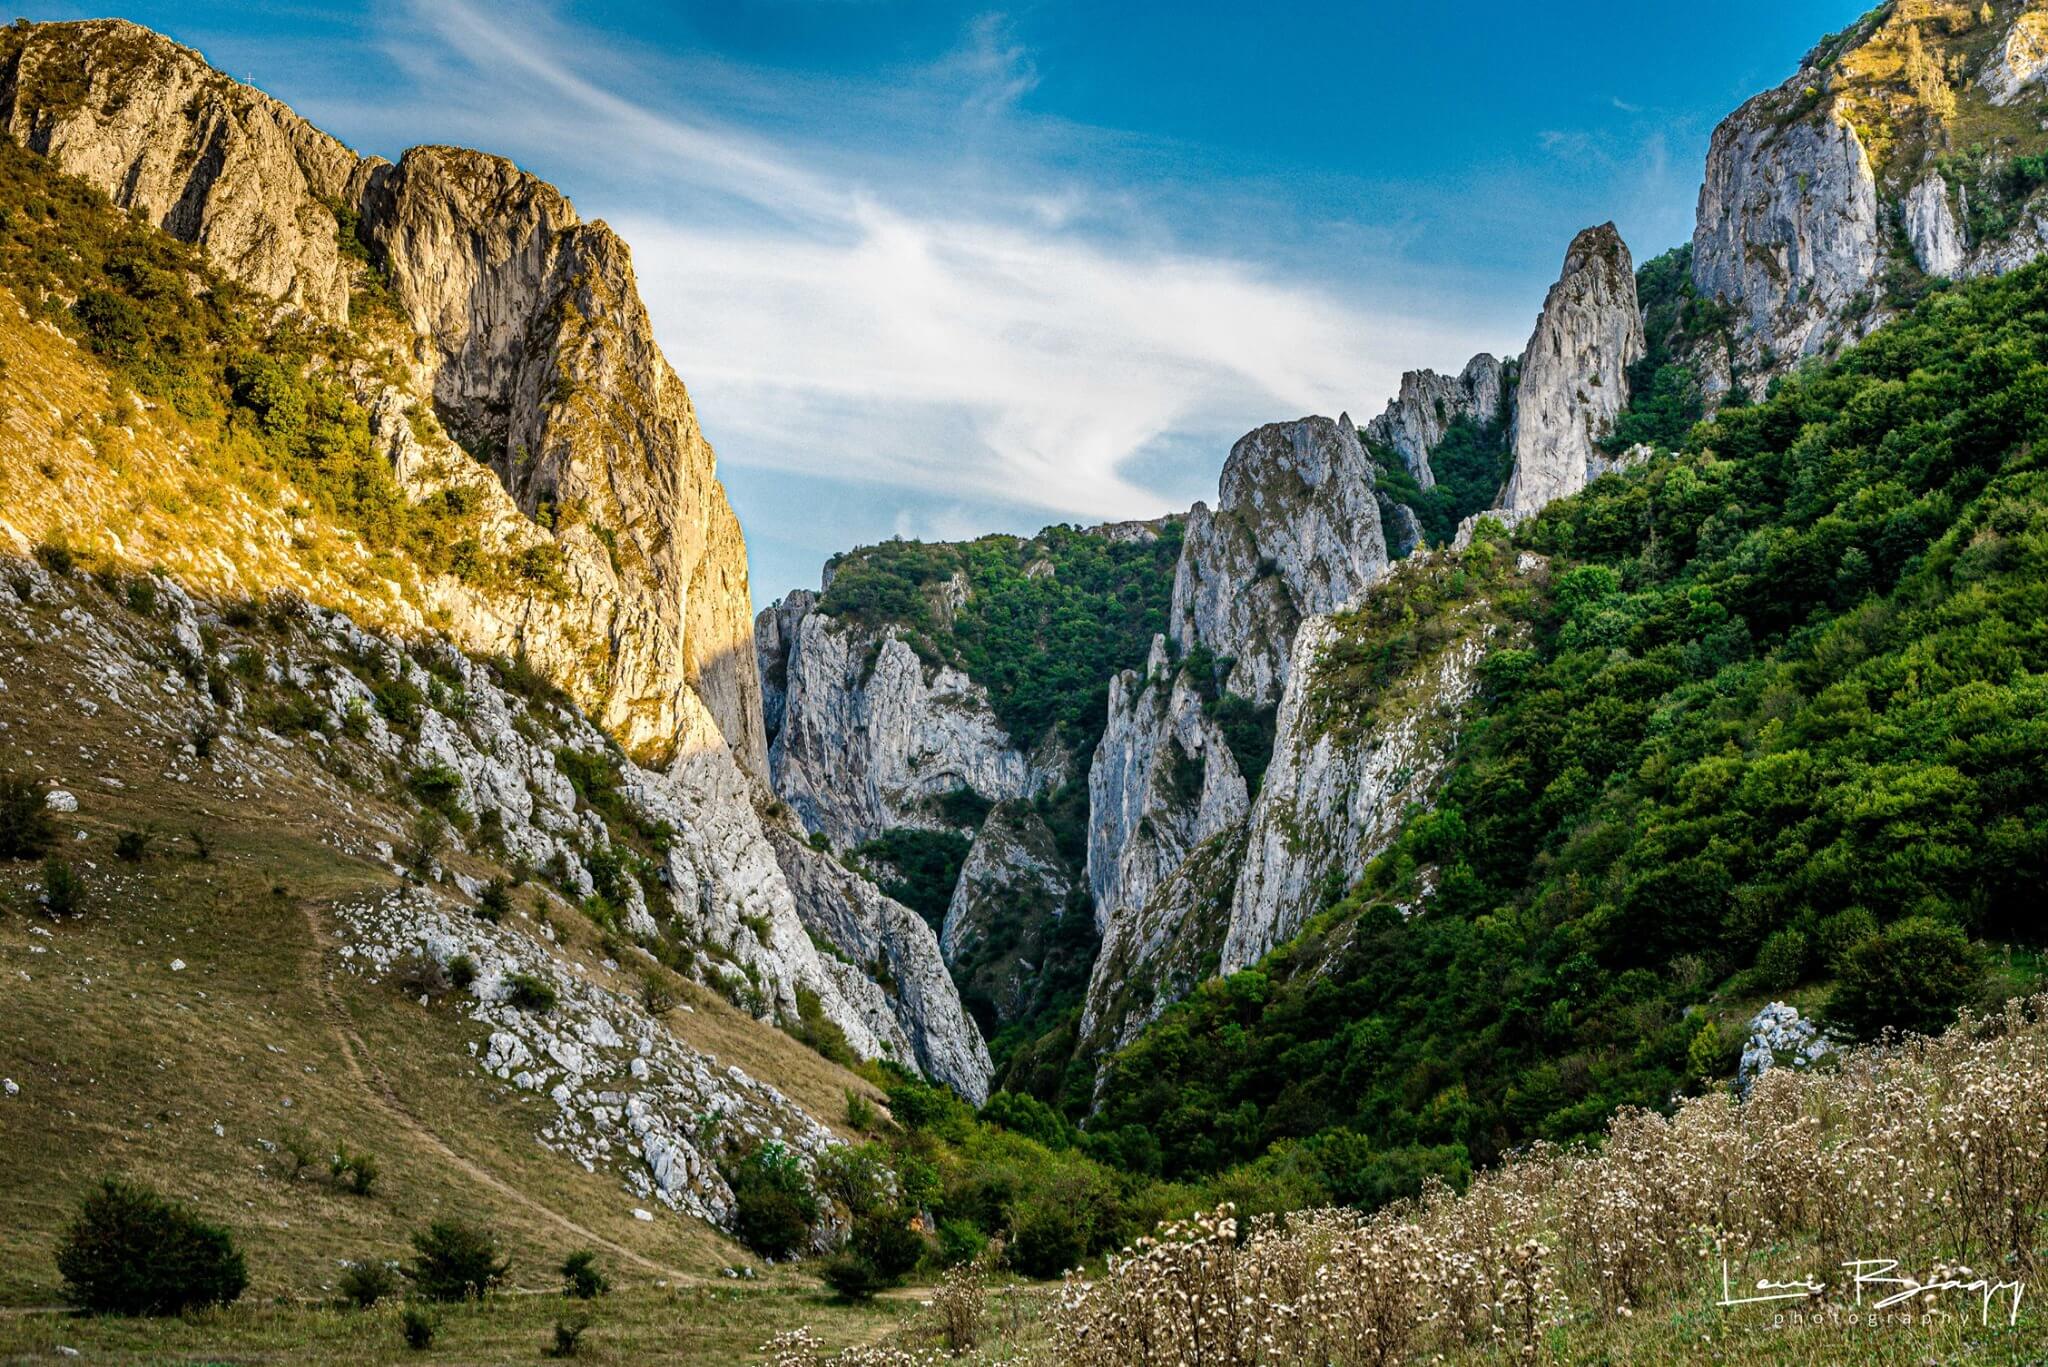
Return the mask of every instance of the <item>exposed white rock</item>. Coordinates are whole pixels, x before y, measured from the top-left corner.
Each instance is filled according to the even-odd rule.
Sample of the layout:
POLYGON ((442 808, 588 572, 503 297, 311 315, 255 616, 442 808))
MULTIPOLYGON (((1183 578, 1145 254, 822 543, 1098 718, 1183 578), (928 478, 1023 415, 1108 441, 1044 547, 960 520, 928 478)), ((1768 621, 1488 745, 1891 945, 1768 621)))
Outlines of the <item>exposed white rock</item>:
POLYGON ((1446 376, 1427 369, 1404 372, 1397 396, 1389 402, 1385 411, 1367 424, 1363 434, 1370 443, 1395 450, 1418 485, 1426 490, 1436 485, 1429 459, 1452 423, 1464 416, 1485 427, 1503 418, 1503 362, 1486 352, 1472 356, 1458 376, 1446 376))
POLYGON ((1223 469, 1216 509, 1198 503, 1190 513, 1174 586, 1170 619, 1172 640, 1183 656, 1199 645, 1233 662, 1227 688, 1257 703, 1272 703, 1279 697, 1295 627, 1304 616, 1337 609, 1355 598, 1386 569, 1388 558, 1370 460, 1346 414, 1334 421, 1317 416, 1260 427, 1237 441, 1223 469))
POLYGON ((1955 278, 1963 272, 1966 258, 1965 243, 1950 206, 1947 184, 1938 172, 1930 172, 1920 180, 1907 197, 1904 207, 1905 228, 1916 261, 1924 272, 1937 278, 1955 278))
POLYGON ((768 831, 806 927, 837 952, 825 958, 845 997, 860 1010, 869 1029, 899 1061, 912 1063, 930 1079, 948 1084, 976 1106, 987 1100, 992 1063, 981 1034, 964 1009, 929 924, 787 827, 776 825, 768 831))
POLYGON ((1365 734, 1341 734, 1315 704, 1319 667, 1347 624, 1342 618, 1318 617, 1304 624, 1296 639, 1294 671, 1277 719, 1275 748, 1251 814, 1243 863, 1234 891, 1218 971, 1225 974, 1249 965, 1292 936, 1319 907, 1327 879, 1349 882, 1392 840, 1409 803, 1426 802, 1450 761, 1459 712, 1473 694, 1489 631, 1477 622, 1391 690, 1365 734))
POLYGON ((1083 1054, 1097 1058, 1126 1044, 1163 1011, 1216 971, 1221 944, 1229 929, 1229 904, 1238 880, 1246 831, 1241 817, 1192 846, 1150 893, 1141 906, 1122 908, 1106 928, 1089 983, 1079 1033, 1083 1054))
POLYGON ((1089 774, 1090 810, 1087 868, 1097 927, 1106 934, 1117 919, 1137 913, 1194 846, 1241 820, 1250 806, 1246 785, 1217 723, 1204 712, 1201 694, 1186 672, 1172 667, 1163 637, 1155 639, 1144 675, 1126 670, 1110 683, 1107 725, 1089 774))
POLYGON ((1736 304, 1745 322, 1742 357, 1747 369, 1770 370, 1764 348, 1783 363, 1818 351, 1833 337, 1829 326, 1872 283, 1882 259, 1883 233, 1878 190, 1869 156, 1855 129, 1829 101, 1810 94, 1825 78, 1804 68, 1782 86, 1751 99, 1718 126, 1712 138, 1693 239, 1693 282, 1700 295, 1736 304), (1811 112, 1787 119, 1788 111, 1808 105, 1811 112))
POLYGON ((555 1106, 536 1136, 542 1145, 592 1170, 610 1170, 637 1196, 718 1224, 731 1223, 733 1196, 718 1172, 711 1143, 714 1135, 781 1137, 807 1164, 836 1139, 778 1089, 687 1045, 645 1012, 637 1000, 568 970, 544 948, 507 927, 493 927, 449 906, 430 890, 400 890, 372 899, 343 901, 336 915, 348 938, 342 961, 349 972, 379 981, 407 954, 422 953, 444 964, 466 953, 480 968, 463 1007, 489 1040, 473 1065, 521 1089, 545 1094, 555 1106), (506 1002, 506 980, 515 972, 538 976, 555 989, 558 1005, 547 1013, 519 1009, 506 1002))
POLYGON ((1979 80, 1995 105, 2009 105, 2048 79, 2048 12, 2024 6, 2010 24, 2004 38, 1981 72, 1979 80))
POLYGON ((1821 1030, 1814 1020, 1803 1018, 1797 1008, 1785 1002, 1773 1001, 1760 1010, 1750 1023, 1750 1035, 1741 1054, 1736 1081, 1738 1091, 1746 1094, 1757 1078, 1782 1062, 1796 1068, 1806 1068, 1833 1052, 1837 1044, 1821 1030))
POLYGON ((936 827, 930 800, 965 787, 991 800, 1028 796, 1065 779, 1065 756, 1029 753, 1014 743, 991 708, 985 689, 956 668, 925 663, 894 625, 876 629, 814 611, 794 595, 764 613, 756 638, 771 647, 762 659, 762 673, 782 692, 781 722, 769 754, 774 790, 810 831, 823 833, 835 848, 847 849, 894 827, 936 827))
POLYGON ((62 814, 75 813, 79 808, 78 798, 72 793, 62 789, 52 789, 45 794, 45 806, 49 811, 62 814))
POLYGON ((1498 505, 1523 515, 1534 513, 1556 498, 1572 495, 1608 467, 1596 443, 1610 434, 1616 416, 1628 400, 1627 368, 1644 354, 1645 342, 1630 254, 1611 223, 1581 231, 1569 246, 1560 280, 1549 290, 1540 319, 1521 360, 1514 431, 1514 467, 1498 505))

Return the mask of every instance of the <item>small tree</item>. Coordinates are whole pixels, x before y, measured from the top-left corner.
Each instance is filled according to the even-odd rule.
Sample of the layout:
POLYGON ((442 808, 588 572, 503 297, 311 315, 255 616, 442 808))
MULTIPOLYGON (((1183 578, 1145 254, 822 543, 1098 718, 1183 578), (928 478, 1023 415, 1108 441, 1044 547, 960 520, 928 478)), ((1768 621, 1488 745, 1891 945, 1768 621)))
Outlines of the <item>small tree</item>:
POLYGON ((146 825, 142 827, 123 830, 117 835, 114 846, 115 856, 125 862, 139 863, 146 859, 155 840, 156 832, 153 826, 146 825))
POLYGON ((438 1327, 436 1320, 420 1307, 408 1306, 403 1311, 401 1323, 403 1337, 408 1347, 415 1351, 423 1351, 431 1346, 438 1327))
POLYGON ((144 1185, 107 1177, 85 1197, 56 1257, 67 1297, 76 1306, 92 1312, 138 1315, 174 1315, 192 1307, 232 1303, 247 1286, 246 1263, 226 1229, 205 1222, 187 1207, 168 1200, 144 1185))
POLYGON ((72 865, 56 855, 49 855, 43 863, 43 889, 41 904, 46 914, 53 919, 74 915, 82 910, 85 896, 83 880, 72 865))
POLYGON ((493 923, 499 923, 511 910, 510 886, 505 878, 493 876, 479 893, 475 910, 480 918, 493 923))
POLYGON ((380 1170, 377 1160, 369 1153, 351 1151, 344 1145, 338 1144, 330 1160, 330 1174, 336 1184, 359 1196, 366 1196, 370 1194, 380 1170))
POLYGON ((1010 1255, 1015 1266, 1028 1276, 1038 1279, 1055 1279, 1080 1263, 1086 1252, 1086 1236, 1079 1216, 1068 1204, 1049 1198, 1040 1198, 1014 1216, 1010 1255))
POLYGON ((735 1229, 743 1244, 764 1257, 783 1258, 796 1252, 809 1242, 811 1226, 820 1213, 818 1200, 800 1160, 784 1143, 771 1141, 757 1145, 741 1156, 727 1176, 736 1200, 735 1229))
POLYGON ((537 976, 521 972, 506 975, 507 1003, 519 1009, 545 1013, 554 1010, 558 1000, 556 992, 552 985, 537 976))
POLYGON ((580 1355, 582 1335, 591 1327, 592 1317, 585 1312, 557 1320, 553 1326, 553 1342, 542 1350, 548 1358, 562 1359, 574 1358, 580 1355))
POLYGON ((410 1237, 417 1256, 403 1272, 423 1298, 432 1301, 456 1301, 481 1298, 502 1282, 509 1269, 509 1260, 500 1258, 496 1235, 478 1226, 457 1220, 440 1220, 410 1237))
POLYGON ((406 853, 408 866, 422 878, 427 875, 447 842, 448 822, 442 813, 432 808, 422 808, 414 815, 409 828, 409 839, 406 853))
POLYGON ((54 841, 55 835, 42 780, 21 777, 10 771, 0 769, 0 859, 32 859, 40 857, 54 841))
POLYGON ((561 1268, 565 1296, 588 1300, 608 1293, 612 1287, 598 1266, 594 1250, 582 1249, 569 1254, 561 1268))

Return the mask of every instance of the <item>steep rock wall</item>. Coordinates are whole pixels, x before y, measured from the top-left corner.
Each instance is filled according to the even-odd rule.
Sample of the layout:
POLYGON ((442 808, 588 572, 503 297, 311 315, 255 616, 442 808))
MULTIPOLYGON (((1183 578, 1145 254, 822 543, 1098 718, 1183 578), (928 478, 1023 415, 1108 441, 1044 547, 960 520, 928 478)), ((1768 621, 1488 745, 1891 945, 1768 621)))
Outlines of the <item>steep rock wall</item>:
POLYGON ((1216 510, 1198 502, 1190 514, 1172 599, 1171 637, 1182 655, 1200 646, 1234 662, 1226 683, 1232 692, 1261 704, 1278 700, 1295 627, 1304 616, 1336 609, 1364 589, 1389 563, 1370 461, 1347 415, 1334 420, 1315 416, 1261 427, 1238 439, 1223 469, 1216 510))
POLYGON ((1201 695, 1186 672, 1172 668, 1163 638, 1156 638, 1145 672, 1125 671, 1111 682, 1107 726, 1089 774, 1090 811, 1087 870, 1097 925, 1107 938, 1119 920, 1138 913, 1194 846, 1241 820, 1249 806, 1246 785, 1219 726, 1203 711, 1201 695))
POLYGON ((1628 400, 1627 368, 1646 351, 1642 320, 1638 308, 1632 259, 1612 223, 1580 231, 1569 246, 1560 278, 1547 294, 1542 314, 1522 358, 1516 401, 1513 470, 1499 500, 1500 507, 1522 516, 1534 513, 1554 499, 1575 493, 1610 464, 1596 444, 1612 431, 1614 419, 1628 400))
POLYGON ((984 1040, 966 1013, 940 953, 938 940, 924 920, 782 824, 768 827, 769 840, 796 897, 803 924, 837 952, 823 957, 824 965, 891 1056, 914 1065, 929 1078, 950 1085, 976 1106, 987 1099, 992 1065, 984 1040))
POLYGON ((1065 773, 1055 756, 1038 760, 1015 746, 993 711, 984 689, 956 668, 926 664, 895 627, 877 628, 816 612, 794 595, 761 614, 755 639, 768 647, 758 663, 763 676, 777 681, 782 715, 769 756, 774 789, 810 831, 821 833, 838 849, 847 849, 894 827, 932 827, 931 799, 965 787, 991 800, 1030 796, 1065 773))
MULTIPOLYGON (((415 336, 413 378, 530 516, 545 510, 583 600, 575 640, 554 636, 548 613, 523 622, 521 645, 554 664, 560 681, 639 757, 654 763, 673 758, 693 693, 708 709, 742 768, 765 779, 766 761, 742 539, 685 390, 656 347, 624 244, 602 224, 582 224, 561 194, 500 158, 449 148, 416 148, 393 165, 357 156, 275 100, 210 69, 198 53, 124 21, 12 27, 0 39, 0 120, 10 135, 190 243, 249 288, 330 323, 347 320, 351 274, 338 210, 353 216, 357 238, 376 254, 415 336)), ((360 397, 374 404, 383 386, 368 383, 360 397)))

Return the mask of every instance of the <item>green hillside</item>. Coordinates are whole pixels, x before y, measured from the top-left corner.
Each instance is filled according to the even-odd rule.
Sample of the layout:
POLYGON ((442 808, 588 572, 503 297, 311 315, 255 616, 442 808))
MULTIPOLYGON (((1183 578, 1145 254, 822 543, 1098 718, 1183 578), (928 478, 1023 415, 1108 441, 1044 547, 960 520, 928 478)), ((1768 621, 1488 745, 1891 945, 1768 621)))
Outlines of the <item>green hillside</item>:
POLYGON ((1681 451, 1555 504, 1518 539, 1550 558, 1546 587, 1513 609, 1532 632, 1529 647, 1494 654, 1447 786, 1335 910, 1255 969, 1206 986, 1113 1062, 1094 1128, 1150 1132, 1166 1175, 1191 1176, 1255 1158, 1346 1198, 1398 1190, 1423 1169, 1458 1173, 1530 1140, 1592 1134, 1617 1105, 1662 1105, 1706 1074, 1732 1074, 1744 1018, 1772 996, 1829 1009, 1840 1033, 1867 1036, 1889 1024, 1924 1028, 2037 981, 2042 923, 2034 913, 2048 850, 2048 485, 2035 446, 2048 432, 2048 267, 1941 293, 1828 367, 1787 381, 1768 400, 1694 429, 1681 451))

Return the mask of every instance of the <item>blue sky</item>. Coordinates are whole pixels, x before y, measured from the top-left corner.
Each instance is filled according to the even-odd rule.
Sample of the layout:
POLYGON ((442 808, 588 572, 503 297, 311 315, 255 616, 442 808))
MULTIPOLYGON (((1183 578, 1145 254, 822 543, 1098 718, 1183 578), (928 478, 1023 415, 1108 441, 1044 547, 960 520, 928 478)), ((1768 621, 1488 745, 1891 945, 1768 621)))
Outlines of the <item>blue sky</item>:
MULTIPOLYGON (((391 156, 418 142, 462 143, 514 157, 628 238, 662 345, 689 385, 749 539, 756 603, 814 582, 827 554, 895 534, 938 538, 1161 513, 1210 496, 1231 440, 1254 425, 1313 412, 1377 413, 1407 367, 1457 368, 1474 350, 1519 351, 1573 231, 1612 218, 1640 260, 1687 239, 1708 134, 1746 96, 1786 78, 1806 48, 1862 11, 1861 0, 1586 3, 1110 3, 1056 0, 998 9, 910 0, 721 0, 667 5, 410 0, 331 5, 135 1, 118 12, 199 48, 221 68, 270 91, 361 151, 391 156)), ((36 19, 107 13, 58 4, 30 9, 36 19)))

